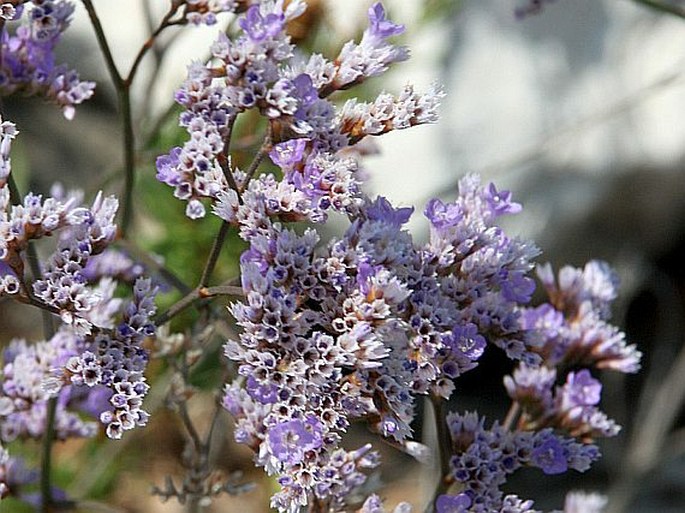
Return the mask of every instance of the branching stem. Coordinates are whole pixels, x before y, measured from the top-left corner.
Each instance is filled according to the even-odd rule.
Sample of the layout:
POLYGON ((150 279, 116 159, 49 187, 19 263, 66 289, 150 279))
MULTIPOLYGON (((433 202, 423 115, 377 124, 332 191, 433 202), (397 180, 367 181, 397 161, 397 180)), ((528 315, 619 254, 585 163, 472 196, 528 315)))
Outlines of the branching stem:
POLYGON ((164 324, 199 300, 205 299, 218 296, 228 296, 243 297, 244 293, 241 287, 233 285, 234 280, 231 280, 222 285, 211 287, 199 287, 193 290, 174 304, 167 310, 159 315, 153 320, 158 327, 164 324))
POLYGON ((82 0, 91 21, 100 49, 103 54, 108 71, 114 87, 117 93, 119 110, 122 125, 125 180, 122 207, 120 214, 120 230, 122 238, 125 238, 129 230, 133 217, 133 192, 135 177, 135 139, 131 107, 130 89, 142 59, 153 45, 156 39, 163 30, 172 25, 184 24, 184 20, 171 20, 182 4, 175 0, 157 28, 143 45, 136 56, 127 77, 123 77, 117 67, 98 15, 91 0, 82 0))

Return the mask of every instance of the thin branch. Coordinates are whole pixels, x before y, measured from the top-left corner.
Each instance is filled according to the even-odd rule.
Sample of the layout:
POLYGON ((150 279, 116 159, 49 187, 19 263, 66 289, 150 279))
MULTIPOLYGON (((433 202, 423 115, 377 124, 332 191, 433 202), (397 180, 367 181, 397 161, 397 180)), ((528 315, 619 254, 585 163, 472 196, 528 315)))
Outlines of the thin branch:
POLYGON ((158 261, 148 252, 138 246, 129 239, 119 239, 117 242, 123 249, 136 259, 141 261, 142 263, 156 272, 168 283, 174 287, 184 295, 191 293, 193 289, 180 279, 175 273, 158 261))
POLYGON ((217 160, 221 168, 230 188, 236 192, 239 204, 242 205, 243 201, 240 187, 237 184, 234 176, 232 170, 229 165, 229 154, 231 142, 231 138, 236 118, 232 117, 228 123, 228 129, 227 131, 228 135, 224 143, 224 146, 221 153, 217 156, 217 160))
POLYGON ((215 406, 215 410, 203 445, 203 451, 206 461, 209 461, 209 456, 212 438, 221 413, 223 410, 221 403, 221 401, 217 399, 215 406))
POLYGON ((212 287, 208 287, 199 289, 199 293, 201 298, 205 298, 219 296, 225 296, 244 297, 245 294, 242 287, 233 285, 226 284, 212 287))
POLYGON ((51 473, 52 469, 52 444, 55 438, 55 423, 58 397, 53 397, 48 400, 45 427, 45 431, 43 435, 41 447, 41 470, 40 481, 41 503, 41 509, 42 513, 50 513, 52 510, 53 499, 52 494, 51 473))
POLYGON ((230 228, 230 224, 224 221, 222 223, 218 233, 213 242, 211 251, 201 276, 199 286, 202 287, 206 287, 213 271, 218 261, 219 256, 227 235, 230 228))
POLYGON ((450 446, 451 442, 450 436, 446 421, 446 400, 440 397, 431 396, 431 401, 436 425, 438 444, 438 452, 441 475, 446 476, 449 472, 449 461, 451 454, 450 446))
POLYGON ((129 88, 135 76, 139 66, 147 52, 154 46, 157 37, 168 27, 174 25, 184 24, 186 20, 176 20, 172 21, 173 16, 177 13, 183 2, 174 1, 172 2, 169 10, 165 15, 158 26, 141 47, 138 52, 127 76, 124 80, 125 85, 129 88))
POLYGON ((239 192, 244 192, 249 184, 259 166, 265 157, 266 157, 273 147, 272 142, 272 134, 271 125, 268 125, 263 142, 258 152, 249 166, 246 172, 246 177, 239 192))
POLYGON ((513 401, 506 415, 502 425, 503 429, 510 430, 521 412, 521 406, 517 401, 513 401))
POLYGON ((205 299, 218 296, 230 296, 243 297, 244 293, 241 287, 232 285, 233 279, 225 284, 213 287, 199 287, 193 290, 174 304, 167 310, 156 316, 154 320, 156 326, 160 326, 164 324, 199 300, 205 299))
POLYGON ((111 78, 114 83, 116 89, 118 90, 124 85, 124 81, 118 70, 108 43, 101 23, 91 0, 82 0, 87 11, 95 32, 97 41, 105 59, 106 65, 111 78))
POLYGON ((140 64, 144 56, 154 43, 155 38, 168 26, 181 23, 171 19, 181 5, 179 1, 174 1, 169 11, 160 24, 158 28, 140 49, 132 65, 127 77, 123 78, 118 70, 99 18, 91 0, 82 0, 87 11, 95 32, 98 44, 103 54, 114 87, 117 93, 123 136, 123 143, 125 178, 123 197, 123 203, 120 215, 121 219, 120 226, 121 236, 125 238, 129 230, 133 217, 133 194, 135 175, 135 140, 131 108, 130 87, 140 64))
POLYGON ((133 130, 129 84, 118 90, 121 113, 122 128, 124 136, 124 153, 125 181, 123 203, 121 219, 121 232, 122 238, 125 238, 131 223, 133 215, 133 191, 135 175, 135 165, 134 150, 135 142, 133 130))
POLYGON ((634 2, 642 5, 653 10, 678 17, 685 20, 685 8, 668 3, 660 1, 654 0, 633 0, 634 2))
POLYGON ((187 401, 180 401, 178 405, 180 416, 185 428, 189 435, 193 443, 194 448, 196 453, 199 454, 204 446, 196 429, 190 418, 187 408, 187 401))
MULTIPOLYGON (((272 147, 271 130, 270 126, 267 128, 263 143, 246 171, 246 177, 241 187, 238 186, 231 170, 228 164, 228 156, 230 140, 230 135, 235 119, 230 122, 229 129, 229 135, 224 145, 224 149, 218 159, 219 163, 223 170, 230 187, 237 193, 239 203, 243 204, 242 195, 259 166, 272 147)), ((226 221, 221 226, 219 231, 213 243, 211 251, 200 280, 199 287, 206 287, 217 262, 230 226, 226 221)))

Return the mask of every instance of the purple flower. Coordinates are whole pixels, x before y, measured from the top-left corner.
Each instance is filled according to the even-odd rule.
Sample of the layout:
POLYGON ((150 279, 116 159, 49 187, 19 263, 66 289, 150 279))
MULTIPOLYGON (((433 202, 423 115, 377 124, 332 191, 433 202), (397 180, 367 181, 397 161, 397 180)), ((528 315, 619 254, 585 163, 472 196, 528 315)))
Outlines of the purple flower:
POLYGON ((318 449, 323 444, 323 428, 321 422, 313 416, 310 416, 304 421, 297 419, 280 423, 269 429, 268 434, 268 441, 273 455, 280 461, 290 465, 294 465, 302 461, 306 452, 312 450, 318 449))
POLYGON ((478 329, 476 325, 472 323, 468 323, 462 326, 456 325, 452 331, 452 336, 447 339, 446 343, 454 350, 459 351, 472 360, 476 360, 482 356, 486 346, 486 341, 484 337, 478 333, 478 329))
POLYGON ((520 319, 523 328, 527 330, 539 330, 545 339, 552 339, 558 336, 559 333, 564 325, 564 317, 562 313, 557 310, 550 304, 545 303, 535 308, 526 309, 520 319))
POLYGON ((261 404, 272 404, 276 403, 278 399, 277 395, 278 391, 278 387, 274 384, 261 384, 252 376, 247 377, 246 390, 250 396, 261 404))
POLYGON ((156 164, 157 172, 156 176, 157 180, 171 186, 175 186, 179 184, 180 180, 180 176, 177 170, 180 163, 179 159, 182 149, 179 147, 175 147, 166 155, 159 156, 156 160, 156 164))
POLYGON ((519 213, 522 209, 521 205, 511 201, 512 195, 510 191, 498 191, 492 182, 484 192, 484 196, 490 208, 495 216, 499 216, 507 214, 514 214, 519 213))
POLYGON ((404 25, 394 23, 387 19, 385 10, 381 2, 377 2, 368 10, 369 26, 370 34, 375 37, 383 39, 403 33, 405 29, 404 25))
POLYGON ((413 207, 393 208, 392 204, 384 197, 378 196, 376 200, 366 209, 367 218, 374 221, 379 221, 398 227, 407 222, 413 212, 413 207))
POLYGON ((457 225, 462 219, 464 215, 463 209, 460 205, 455 203, 445 204, 440 199, 434 198, 427 203, 424 212, 424 214, 435 228, 442 229, 451 227, 457 225))
POLYGON ((295 94, 300 100, 303 107, 307 107, 313 104, 319 98, 317 89, 313 85, 311 77, 307 73, 303 73, 294 78, 292 82, 295 88, 295 94))
POLYGON ((258 5, 253 5, 248 10, 245 16, 239 20, 239 25, 247 34, 250 39, 255 42, 259 42, 277 35, 283 30, 285 23, 285 18, 283 14, 278 14, 272 13, 268 14, 264 17, 262 16, 258 5))
POLYGON ((566 452, 558 439, 553 436, 548 436, 542 444, 533 449, 531 456, 531 463, 536 466, 542 469, 544 473, 550 475, 562 473, 568 471, 568 462, 566 452))
POLYGON ((291 168, 302 160, 304 152, 308 139, 291 139, 291 140, 281 143, 275 145, 269 154, 272 161, 278 166, 283 169, 287 169, 291 168))
POLYGON ((535 290, 535 284, 534 280, 527 276, 521 271, 516 271, 514 272, 505 272, 506 278, 501 282, 502 294, 506 300, 521 303, 527 303, 535 290))
POLYGON ((465 513, 471 505, 472 502, 469 496, 465 493, 461 493, 455 496, 451 495, 440 495, 437 499, 435 505, 436 509, 436 513, 465 513))
POLYGON ((563 388, 562 408, 566 410, 578 406, 593 406, 598 404, 600 400, 602 386, 600 382, 593 378, 587 368, 576 373, 572 372, 568 374, 566 383, 563 388))

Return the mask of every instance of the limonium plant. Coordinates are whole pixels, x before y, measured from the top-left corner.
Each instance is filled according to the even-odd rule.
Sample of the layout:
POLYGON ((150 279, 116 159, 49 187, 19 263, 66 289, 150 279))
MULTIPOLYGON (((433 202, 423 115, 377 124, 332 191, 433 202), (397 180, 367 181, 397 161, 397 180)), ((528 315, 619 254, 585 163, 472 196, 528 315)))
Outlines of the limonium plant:
MULTIPOLYGON (((153 382, 146 369, 151 360, 164 360, 175 372, 167 403, 187 429, 186 475, 180 483, 170 478, 152 491, 163 499, 176 499, 198 512, 220 494, 246 492, 244 483, 217 480, 208 455, 217 417, 231 416, 235 441, 252 450, 253 460, 275 483, 269 506, 280 512, 534 512, 533 501, 504 490, 508 478, 526 466, 544 475, 586 471, 601 455, 594 440, 618 434, 620 427, 599 408, 602 388, 597 371, 637 372, 641 355, 610 322, 610 305, 617 296, 617 277, 606 263, 594 260, 582 268, 564 267, 558 271, 537 263, 540 251, 532 242, 507 234, 498 222, 523 210, 510 193, 471 174, 460 179, 455 199, 432 199, 416 211, 367 194, 360 161, 368 138, 437 121, 443 92, 437 84, 422 92, 409 85, 366 102, 341 94, 379 76, 410 55, 397 41, 405 28, 391 20, 380 1, 368 6, 368 24, 359 40, 346 42, 332 60, 294 45, 287 27, 308 8, 303 0, 171 0, 165 17, 124 76, 116 67, 93 3, 83 0, 119 96, 124 132, 125 186, 122 201, 101 192, 91 199, 56 186, 48 195, 19 192, 12 173, 11 147, 22 129, 6 118, 0 125, 0 295, 40 309, 44 315, 43 340, 14 339, 3 351, 0 385, 0 497, 23 501, 44 512, 77 506, 81 497, 68 497, 51 482, 53 441, 104 435, 113 444, 149 423, 146 398, 153 382), (205 59, 193 62, 173 98, 180 107, 178 123, 187 134, 180 145, 167 148, 156 158, 156 177, 184 206, 188 224, 211 215, 222 222, 196 287, 178 283, 172 272, 121 250, 120 242, 134 240, 131 193, 135 168, 130 89, 139 65, 160 32, 173 25, 213 25, 223 16, 234 18, 233 30, 218 36, 205 59), (433 452, 441 470, 428 504, 385 504, 366 478, 382 463, 373 443, 351 448, 346 436, 352 423, 363 423, 379 438, 424 462, 433 452), (188 370, 199 357, 200 341, 218 318, 237 327, 222 343, 228 378, 221 386, 209 433, 203 438, 188 410, 188 370), (515 363, 501 386, 513 405, 504 419, 491 419, 476 411, 445 411, 462 375, 476 368, 488 351, 500 352, 515 363), (231 232, 244 242, 237 279, 212 286, 212 273, 231 232), (261 140, 250 161, 240 166, 231 148, 241 117, 252 116, 261 140), (436 417, 437 446, 426 445, 414 435, 419 402, 428 400, 436 417), (11 448, 32 438, 43 442, 39 468, 31 469, 11 448), (205 312, 193 329, 174 333, 171 322, 192 306, 205 312), (426 243, 415 242, 405 225, 412 215, 422 214, 431 233, 426 243), (332 216, 346 225, 340 236, 324 241, 320 230, 332 216), (182 298, 158 312, 159 295, 178 287, 182 298), (232 297, 228 309, 206 309, 220 295, 232 297), (52 251, 39 257, 34 242, 49 238, 40 247, 52 251), (534 304, 530 301, 537 287, 546 297, 534 304)), ((75 12, 68 0, 12 0, 1 3, 0 93, 37 95, 59 106, 70 120, 79 104, 92 96, 95 86, 64 65, 55 65, 54 49, 75 12)), ((597 494, 572 492, 561 506, 565 512, 600 512, 606 500, 597 494)))

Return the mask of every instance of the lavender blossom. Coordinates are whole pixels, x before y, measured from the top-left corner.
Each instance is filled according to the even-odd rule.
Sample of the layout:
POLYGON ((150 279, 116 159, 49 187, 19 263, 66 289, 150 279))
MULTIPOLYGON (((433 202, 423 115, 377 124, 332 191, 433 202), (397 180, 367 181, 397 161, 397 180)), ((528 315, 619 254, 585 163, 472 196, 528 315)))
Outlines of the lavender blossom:
POLYGON ((611 369, 628 373, 638 372, 641 354, 634 345, 628 345, 622 332, 608 322, 611 302, 616 296, 617 278, 605 262, 591 261, 582 270, 569 267, 562 268, 556 281, 550 265, 538 267, 538 274, 549 297, 549 302, 531 310, 527 310, 521 318, 524 329, 539 330, 545 341, 538 351, 549 366, 568 365, 594 366, 601 369, 611 369))
POLYGON ((154 297, 157 291, 151 284, 149 279, 140 278, 135 282, 133 298, 124 309, 122 322, 112 331, 99 331, 81 353, 70 358, 64 365, 64 383, 79 386, 85 385, 91 388, 97 386, 108 388, 112 394, 109 400, 110 406, 100 414, 100 420, 106 427, 107 436, 114 439, 123 437, 123 432, 146 424, 149 416, 142 408, 142 401, 150 388, 143 373, 149 358, 146 350, 141 347, 142 341, 147 337, 153 336, 156 330, 150 319, 155 312, 154 297))
MULTIPOLYGON (((381 499, 379 496, 374 494, 368 497, 360 509, 355 513, 384 513, 386 512, 381 499)), ((402 502, 397 505, 392 511, 392 513, 411 513, 412 509, 408 503, 402 502)))
MULTIPOLYGON (((84 346, 84 341, 69 329, 62 329, 50 340, 29 345, 24 341, 16 340, 5 350, 2 387, 0 391, 0 417, 2 421, 0 429, 0 440, 8 442, 20 437, 40 438, 44 433, 48 403, 51 393, 45 385, 52 379, 54 370, 63 366, 67 360, 82 351, 84 346)), ((71 388, 63 388, 59 394, 55 424, 55 436, 62 440, 72 437, 90 437, 96 434, 96 425, 91 421, 83 421, 77 412, 78 404, 74 401, 71 388)))
MULTIPOLYGON (((463 415, 452 413, 446 417, 455 453, 450 462, 453 478, 465 485, 465 492, 472 500, 471 509, 463 510, 476 512, 507 511, 508 503, 519 501, 519 498, 505 497, 500 488, 506 482, 508 475, 525 466, 540 468, 546 474, 557 474, 572 469, 582 472, 586 471, 592 462, 599 458, 599 452, 596 446, 577 443, 572 439, 558 436, 550 429, 544 429, 536 432, 530 431, 507 431, 497 423, 487 430, 483 420, 474 413, 463 415)), ((533 502, 526 502, 526 508, 530 508, 533 502)), ((519 508, 525 503, 520 500, 519 508)))
MULTIPOLYGON (((307 475, 321 475, 318 467, 336 448, 342 433, 353 418, 368 418, 372 429, 401 445, 410 442, 414 395, 428 392, 447 398, 453 390, 452 379, 475 367, 489 343, 502 347, 511 357, 538 361, 527 345, 538 341, 519 329, 518 318, 519 301, 528 301, 530 286, 522 297, 511 294, 508 283, 517 284, 533 266, 528 260, 536 253, 527 244, 507 238, 493 223, 504 212, 491 202, 492 190, 481 187, 473 176, 464 181, 458 209, 464 213, 451 227, 443 225, 426 248, 415 247, 410 235, 403 228, 413 209, 393 207, 386 199, 363 200, 346 235, 315 254, 318 239, 312 230, 300 236, 268 220, 268 212, 243 209, 252 203, 251 192, 269 197, 274 178, 263 178, 252 183, 243 205, 234 204, 233 218, 243 225, 242 235, 251 245, 241 258, 242 281, 247 300, 230 308, 243 332, 238 341, 228 341, 224 353, 238 364, 238 372, 247 378, 245 391, 229 387, 224 405, 239 420, 235 439, 254 448, 267 471, 280 473, 283 490, 277 504, 287 496, 304 505, 311 494, 332 500, 342 499, 322 493, 328 480, 314 483, 299 478, 302 464, 307 460, 307 475), (466 255, 441 263, 434 248, 451 243, 464 233, 476 240, 466 255), (302 445, 288 445, 284 440, 306 440, 304 420, 314 417, 321 420, 321 444, 307 449, 313 455, 304 460, 302 445), (483 300, 475 305, 463 287, 476 288, 483 300), (251 212, 251 218, 240 219, 241 212, 251 212)), ((281 152, 274 157, 290 170, 291 156, 300 152, 293 143, 281 161, 281 152)))
POLYGON ((401 25, 395 24, 388 20, 383 5, 377 1, 368 11, 369 27, 365 30, 360 44, 349 42, 344 45, 336 60, 336 69, 331 81, 323 86, 322 91, 324 96, 336 90, 349 88, 360 83, 369 78, 377 76, 386 71, 391 64, 408 59, 409 53, 407 47, 395 46, 388 42, 388 38, 402 33, 405 28, 401 25))
MULTIPOLYGON (((3 30, 0 41, 2 56, 0 63, 0 95, 7 95, 19 92, 30 95, 40 95, 61 107, 65 117, 71 120, 75 114, 75 107, 92 96, 95 83, 81 81, 77 72, 69 69, 64 65, 55 65, 54 50, 62 34, 69 26, 74 7, 72 3, 65 0, 42 0, 30 2, 26 23, 22 24, 13 35, 3 30)), ((14 13, 6 12, 5 17, 11 16, 15 19, 20 16, 23 10, 15 9, 14 13)))

